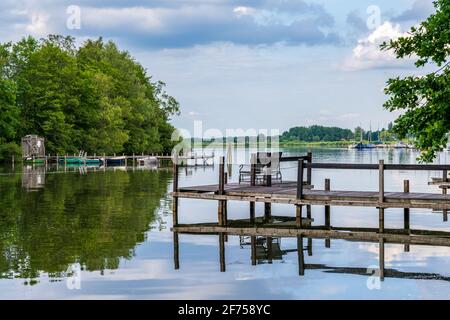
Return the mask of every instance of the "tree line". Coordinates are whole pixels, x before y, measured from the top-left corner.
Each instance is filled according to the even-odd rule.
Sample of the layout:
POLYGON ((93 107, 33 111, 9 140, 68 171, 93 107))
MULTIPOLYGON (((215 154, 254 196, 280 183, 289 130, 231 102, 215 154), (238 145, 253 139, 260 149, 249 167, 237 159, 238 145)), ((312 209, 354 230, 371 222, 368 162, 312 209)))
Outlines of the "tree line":
POLYGON ((382 141, 391 141, 396 139, 396 135, 391 132, 392 124, 389 124, 388 129, 384 129, 373 131, 366 131, 362 128, 358 126, 354 131, 348 129, 336 127, 329 127, 317 125, 313 125, 308 127, 303 126, 293 127, 283 133, 280 138, 280 141, 293 141, 316 142, 324 142, 347 141, 359 140, 382 141))
POLYGON ((168 152, 173 146, 171 139, 174 128, 169 122, 172 116, 179 113, 179 102, 165 91, 165 83, 158 81, 152 81, 145 68, 126 51, 120 51, 113 41, 105 42, 101 38, 87 41, 77 48, 74 37, 57 35, 50 35, 46 38, 38 40, 32 37, 27 37, 15 43, 11 42, 0 44, 0 158, 22 153, 19 146, 22 137, 28 134, 36 134, 45 138, 47 153, 71 153, 83 150, 89 153, 119 153, 168 152))

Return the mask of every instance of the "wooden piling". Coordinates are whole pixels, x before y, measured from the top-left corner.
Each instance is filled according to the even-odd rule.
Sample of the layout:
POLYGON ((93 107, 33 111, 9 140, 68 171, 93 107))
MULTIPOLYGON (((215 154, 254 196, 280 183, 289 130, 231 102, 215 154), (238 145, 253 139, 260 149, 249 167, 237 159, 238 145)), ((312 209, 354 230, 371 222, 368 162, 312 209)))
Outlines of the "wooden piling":
POLYGON ((303 251, 303 238, 302 236, 298 236, 297 239, 297 250, 298 256, 299 274, 301 276, 303 276, 305 273, 304 254, 303 251))
MULTIPOLYGON (((219 188, 218 192, 220 196, 224 194, 225 170, 224 172, 225 167, 224 163, 225 159, 222 155, 222 157, 220 157, 219 168, 219 188)), ((220 226, 224 225, 224 200, 219 200, 218 203, 218 223, 220 226)))
POLYGON ((384 160, 379 160, 379 202, 381 205, 384 201, 384 160))
MULTIPOLYGON (((173 180, 173 192, 178 192, 178 182, 179 178, 178 171, 178 160, 176 155, 175 158, 173 162, 173 172, 174 177, 173 180)), ((178 224, 178 197, 174 196, 173 199, 173 210, 172 208, 173 214, 173 226, 177 226, 178 224)))
POLYGON ((271 264, 273 263, 273 254, 272 237, 266 237, 267 246, 268 258, 268 263, 271 264))
POLYGON ((225 240, 224 233, 219 233, 219 248, 220 254, 219 252, 220 258, 220 270, 221 272, 225 272, 226 271, 225 262, 225 240))
POLYGON ((267 202, 265 202, 264 205, 264 217, 265 221, 270 221, 271 217, 271 203, 267 202))
POLYGON ((256 253, 256 236, 251 236, 251 261, 252 265, 256 265, 257 264, 256 253))
POLYGON ((384 233, 384 208, 381 208, 380 206, 379 211, 379 233, 384 233))
POLYGON ((312 256, 313 255, 312 246, 312 238, 307 238, 307 244, 308 256, 312 256))
MULTIPOLYGON (((304 160, 302 159, 298 161, 297 184, 297 199, 300 200, 303 198, 303 182, 304 160)), ((296 208, 296 223, 297 227, 301 228, 302 226, 302 205, 297 205, 296 208)))
POLYGON ((379 240, 379 267, 380 281, 384 281, 385 267, 385 259, 384 252, 385 246, 384 244, 385 242, 383 237, 382 236, 379 240))
MULTIPOLYGON (((409 233, 410 229, 410 209, 408 208, 404 208, 404 229, 408 231, 409 233)), ((410 191, 410 185, 409 180, 404 180, 404 191, 405 193, 409 193, 410 191)), ((404 250, 405 252, 409 252, 410 249, 409 244, 405 244, 404 246, 404 250)))
MULTIPOLYGON (((312 185, 312 167, 310 166, 308 166, 307 171, 307 183, 308 185, 312 185)), ((312 152, 308 152, 307 155, 307 160, 308 164, 312 164, 312 152)))
MULTIPOLYGON (((442 176, 443 183, 444 183, 448 182, 448 172, 447 170, 443 170, 443 178, 442 176)), ((448 212, 445 208, 443 211, 443 221, 446 222, 448 221, 448 212)), ((447 190, 446 186, 443 185, 442 190, 442 194, 447 194, 447 190)))
POLYGON ((173 234, 174 248, 174 269, 177 270, 179 269, 179 237, 178 232, 174 232, 173 234))
POLYGON ((251 201, 250 204, 250 222, 253 223, 255 222, 255 202, 251 201))

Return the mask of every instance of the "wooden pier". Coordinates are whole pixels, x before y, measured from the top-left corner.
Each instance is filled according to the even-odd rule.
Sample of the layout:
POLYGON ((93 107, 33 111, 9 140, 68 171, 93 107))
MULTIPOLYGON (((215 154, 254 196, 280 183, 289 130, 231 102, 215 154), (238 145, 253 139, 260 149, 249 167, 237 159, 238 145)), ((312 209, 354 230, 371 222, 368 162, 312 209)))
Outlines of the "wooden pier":
MULTIPOLYGON (((252 156, 251 177, 248 182, 234 183, 227 183, 224 168, 225 158, 220 158, 218 184, 179 187, 178 178, 178 165, 174 163, 173 204, 173 223, 174 239, 178 240, 178 233, 203 234, 218 234, 223 242, 224 235, 275 237, 320 238, 325 239, 325 246, 329 248, 331 239, 340 239, 354 241, 377 242, 380 247, 380 277, 383 278, 384 262, 384 243, 404 243, 404 250, 409 251, 409 245, 427 245, 450 246, 450 233, 446 232, 411 229, 410 209, 417 208, 443 211, 445 221, 450 205, 450 196, 446 193, 426 193, 410 192, 410 180, 404 180, 403 189, 393 193, 385 191, 385 172, 390 170, 413 171, 441 171, 444 182, 446 184, 450 165, 386 164, 381 160, 376 164, 322 163, 313 163, 311 153, 305 156, 279 158, 279 162, 297 162, 297 181, 272 182, 270 175, 256 180, 256 156, 252 156), (378 170, 378 187, 376 191, 345 191, 332 189, 330 179, 325 179, 324 190, 316 189, 313 184, 313 169, 340 170, 378 170), (338 228, 330 226, 331 206, 373 207, 378 209, 378 228, 338 228), (180 198, 218 201, 217 222, 191 225, 179 224, 179 212, 178 207, 180 198), (244 201, 249 203, 249 218, 233 221, 227 219, 227 201, 244 201), (390 229, 385 227, 385 211, 390 208, 403 208, 404 229, 390 229), (288 217, 272 217, 271 206, 273 203, 295 205, 295 215, 288 217), (324 206, 325 226, 314 226, 310 211, 313 205, 324 206), (255 202, 264 203, 264 217, 256 217, 255 209, 255 202)), ((220 250, 223 257, 224 246, 220 245, 220 250)), ((225 265, 221 260, 221 270, 224 271, 225 265)), ((303 255, 303 249, 299 249, 299 254, 303 255)), ((266 166, 270 167, 270 161, 266 166)))

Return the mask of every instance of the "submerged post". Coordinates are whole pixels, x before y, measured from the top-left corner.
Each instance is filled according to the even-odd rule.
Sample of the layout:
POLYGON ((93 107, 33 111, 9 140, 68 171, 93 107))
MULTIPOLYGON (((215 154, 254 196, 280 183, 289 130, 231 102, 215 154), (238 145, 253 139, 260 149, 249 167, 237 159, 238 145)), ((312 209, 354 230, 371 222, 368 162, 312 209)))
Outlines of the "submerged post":
MULTIPOLYGON (((178 159, 177 155, 174 156, 173 167, 173 171, 174 176, 173 181, 173 191, 174 193, 178 192, 178 178, 179 180, 178 171, 178 159)), ((173 226, 179 225, 178 224, 178 198, 177 196, 173 196, 173 226)))

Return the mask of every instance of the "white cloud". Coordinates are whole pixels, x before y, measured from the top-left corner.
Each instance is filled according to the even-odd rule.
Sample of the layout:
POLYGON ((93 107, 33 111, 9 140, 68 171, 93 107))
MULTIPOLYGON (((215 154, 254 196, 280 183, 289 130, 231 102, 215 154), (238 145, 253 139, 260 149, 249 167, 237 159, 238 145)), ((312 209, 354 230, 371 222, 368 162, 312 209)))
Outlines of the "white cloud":
POLYGON ((47 14, 35 12, 31 14, 30 19, 30 23, 26 25, 26 31, 30 33, 31 34, 39 36, 45 35, 50 32, 48 32, 48 21, 49 17, 47 14))
POLYGON ((381 50, 380 46, 384 41, 388 41, 392 39, 396 39, 400 37, 405 37, 409 35, 401 30, 400 24, 393 24, 390 22, 385 22, 377 28, 365 38, 359 40, 356 46, 353 48, 351 57, 347 58, 341 66, 345 70, 356 70, 378 68, 401 67, 403 63, 402 61, 396 59, 394 52, 381 50))
POLYGON ((239 17, 245 15, 252 15, 256 10, 254 8, 242 6, 241 6, 233 8, 233 12, 239 17))

